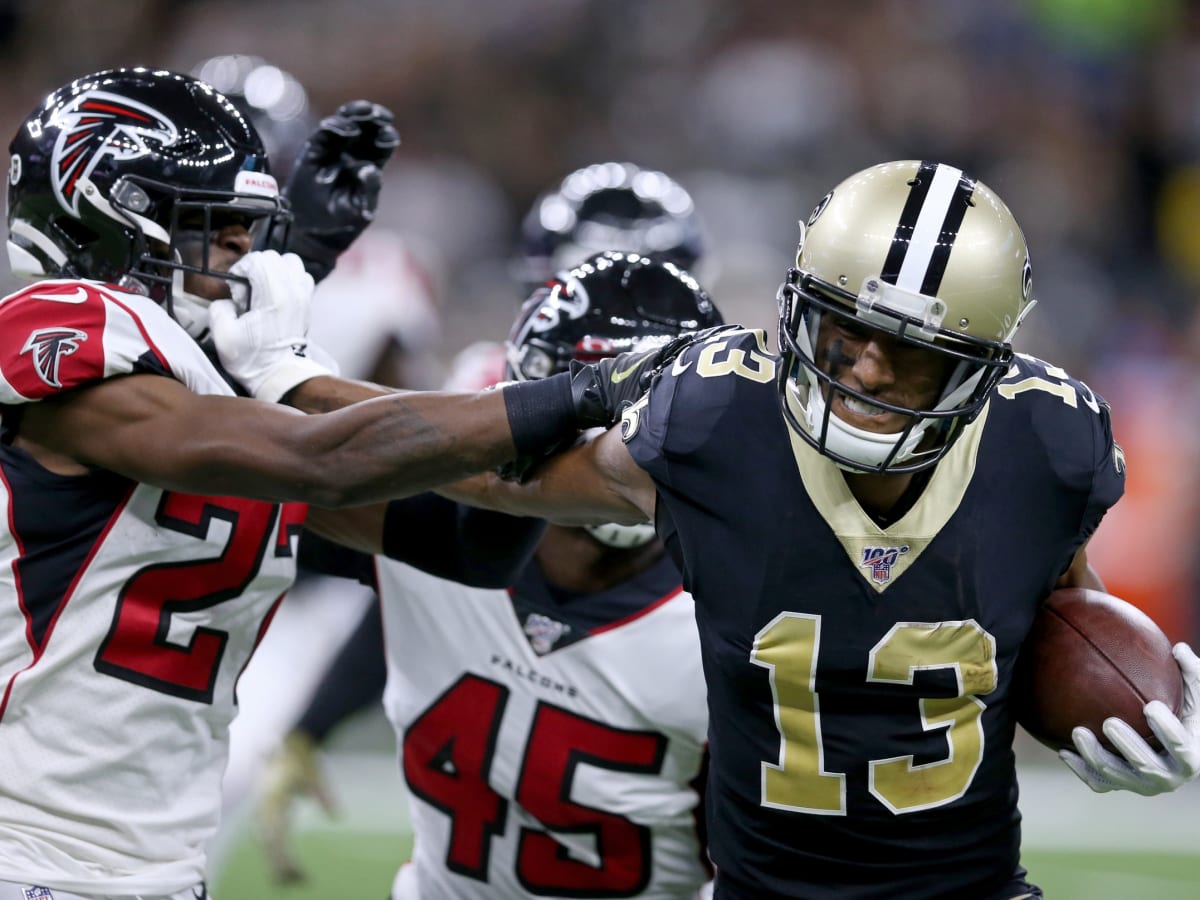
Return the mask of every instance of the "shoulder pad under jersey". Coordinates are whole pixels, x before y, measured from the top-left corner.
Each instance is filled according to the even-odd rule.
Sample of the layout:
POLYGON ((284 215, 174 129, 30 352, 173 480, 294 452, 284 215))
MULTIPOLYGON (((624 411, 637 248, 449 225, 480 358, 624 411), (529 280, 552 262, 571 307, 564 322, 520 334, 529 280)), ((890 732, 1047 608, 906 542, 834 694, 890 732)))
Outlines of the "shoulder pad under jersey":
POLYGON ((765 333, 761 330, 740 329, 721 332, 685 347, 655 379, 649 391, 624 413, 621 424, 623 437, 635 459, 644 466, 652 455, 663 454, 669 456, 689 453, 718 433, 740 433, 743 429, 731 419, 754 415, 759 401, 774 402, 777 358, 767 350, 765 333))
POLYGON ((230 392, 198 346, 154 300, 109 285, 79 280, 48 280, 37 283, 0 300, 0 404, 18 404, 33 401, 92 382, 145 369, 166 373, 205 393, 230 392))
POLYGON ((1085 384, 1057 366, 1024 354, 1018 354, 997 388, 992 403, 995 412, 1013 411, 1018 414, 1010 420, 1010 428, 1018 428, 1040 444, 1040 451, 1052 460, 1060 476, 1071 482, 1092 483, 1111 481, 1114 501, 1123 488, 1125 469, 1124 453, 1113 437, 1110 408, 1108 403, 1085 384))

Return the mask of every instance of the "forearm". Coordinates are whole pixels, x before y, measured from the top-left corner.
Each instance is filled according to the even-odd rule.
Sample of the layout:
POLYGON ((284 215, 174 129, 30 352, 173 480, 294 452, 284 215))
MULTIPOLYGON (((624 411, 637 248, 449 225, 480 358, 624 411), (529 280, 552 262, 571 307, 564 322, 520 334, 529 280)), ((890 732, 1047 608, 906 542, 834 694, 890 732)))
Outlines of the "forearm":
POLYGON ((108 379, 23 407, 18 437, 47 464, 66 474, 81 474, 85 468, 106 470, 159 488, 193 494, 228 495, 260 500, 302 502, 318 507, 358 506, 409 495, 507 463, 521 456, 533 456, 576 435, 581 420, 572 395, 570 377, 565 374, 478 393, 382 393, 372 386, 323 377, 313 378, 299 386, 299 402, 316 403, 319 396, 332 406, 371 394, 369 398, 329 412, 307 416, 283 406, 218 395, 198 395, 173 379, 148 374, 108 379))
POLYGON ((537 468, 526 482, 520 484, 503 480, 490 472, 439 487, 437 493, 466 504, 521 516, 531 516, 568 526, 606 523, 635 524, 653 519, 656 494, 650 477, 636 465, 625 449, 616 430, 605 433, 548 460, 537 468))
POLYGON ((305 413, 322 413, 331 412, 365 400, 405 392, 364 381, 357 381, 331 376, 320 376, 305 381, 284 396, 283 402, 305 413))
POLYGON ((551 481, 533 480, 521 484, 503 479, 489 472, 436 487, 434 492, 449 500, 486 510, 517 516, 538 517, 560 525, 600 524, 613 521, 611 514, 586 510, 573 494, 554 494, 551 481))
POLYGON ((319 506, 351 506, 405 496, 500 465, 513 457, 515 452, 502 395, 497 392, 478 394, 413 393, 380 396, 330 413, 307 417, 308 440, 301 442, 312 463, 310 468, 321 473, 323 483, 307 501, 319 506))
POLYGON ((336 448, 342 457, 327 471, 355 476, 366 483, 355 485, 344 498, 340 492, 332 502, 310 501, 316 505, 343 506, 401 497, 521 458, 534 456, 575 436, 579 414, 572 393, 572 377, 565 374, 509 386, 501 390, 476 393, 389 392, 370 384, 327 377, 314 378, 296 387, 288 401, 305 410, 336 409, 325 415, 310 417, 324 428, 329 421, 336 421, 347 442, 336 448), (371 481, 379 447, 393 454, 401 452, 405 458, 400 472, 391 467, 382 486, 371 481), (377 412, 382 408, 388 411, 381 419, 377 412))
POLYGON ((511 459, 515 451, 502 392, 474 394, 388 394, 321 415, 304 415, 285 407, 232 397, 194 395, 178 382, 156 376, 135 376, 81 389, 58 401, 30 404, 22 420, 23 437, 87 467, 107 470, 147 484, 184 493, 239 496, 270 501, 291 501, 329 507, 351 506, 404 496, 493 467, 511 459))

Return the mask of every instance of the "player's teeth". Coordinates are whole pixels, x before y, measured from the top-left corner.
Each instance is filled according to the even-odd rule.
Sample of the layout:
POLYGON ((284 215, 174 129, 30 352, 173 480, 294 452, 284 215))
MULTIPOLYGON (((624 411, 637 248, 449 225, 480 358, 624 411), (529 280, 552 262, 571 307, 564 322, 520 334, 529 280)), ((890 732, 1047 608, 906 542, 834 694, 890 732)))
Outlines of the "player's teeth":
POLYGON ((850 410, 858 414, 872 416, 877 416, 887 414, 885 410, 873 404, 863 402, 855 398, 848 396, 844 396, 843 401, 845 406, 850 410))

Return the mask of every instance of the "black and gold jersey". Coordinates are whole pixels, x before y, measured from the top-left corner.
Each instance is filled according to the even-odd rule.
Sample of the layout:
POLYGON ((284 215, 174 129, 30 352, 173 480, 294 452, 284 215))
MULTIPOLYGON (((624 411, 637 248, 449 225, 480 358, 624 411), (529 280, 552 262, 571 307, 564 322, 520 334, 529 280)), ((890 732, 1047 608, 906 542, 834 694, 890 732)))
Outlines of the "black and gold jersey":
POLYGON ((1010 880, 1019 865, 1019 817, 1012 741, 1016 721, 1008 698, 1013 666, 1036 609, 1124 487, 1124 458, 1111 433, 1107 405, 1057 367, 1020 356, 984 409, 933 472, 916 502, 896 522, 881 528, 858 506, 839 469, 792 433, 781 414, 774 358, 761 332, 724 333, 687 349, 622 421, 627 447, 657 484, 657 525, 695 598, 710 708, 709 836, 720 898, 985 898, 1010 880))

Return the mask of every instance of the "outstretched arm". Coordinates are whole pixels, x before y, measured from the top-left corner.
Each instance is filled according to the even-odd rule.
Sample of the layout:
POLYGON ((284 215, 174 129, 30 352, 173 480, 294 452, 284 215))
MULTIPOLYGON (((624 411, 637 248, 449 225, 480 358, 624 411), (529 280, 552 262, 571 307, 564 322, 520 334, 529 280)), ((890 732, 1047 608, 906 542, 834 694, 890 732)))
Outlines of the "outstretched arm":
POLYGON ((601 524, 605 523, 634 524, 655 518, 656 492, 652 479, 633 459, 621 439, 619 428, 591 432, 582 443, 545 461, 521 484, 503 480, 489 473, 439 488, 437 492, 461 502, 518 515, 539 517, 563 525, 601 524))
POLYGON ((284 407, 243 398, 197 395, 172 379, 154 375, 136 375, 111 379, 24 407, 19 424, 19 442, 50 468, 70 475, 96 467, 159 487, 192 493, 237 495, 262 500, 307 502, 319 506, 345 506, 406 495, 498 465, 514 456, 514 449, 503 392, 472 394, 415 393, 386 395, 327 414, 305 416, 284 407))

